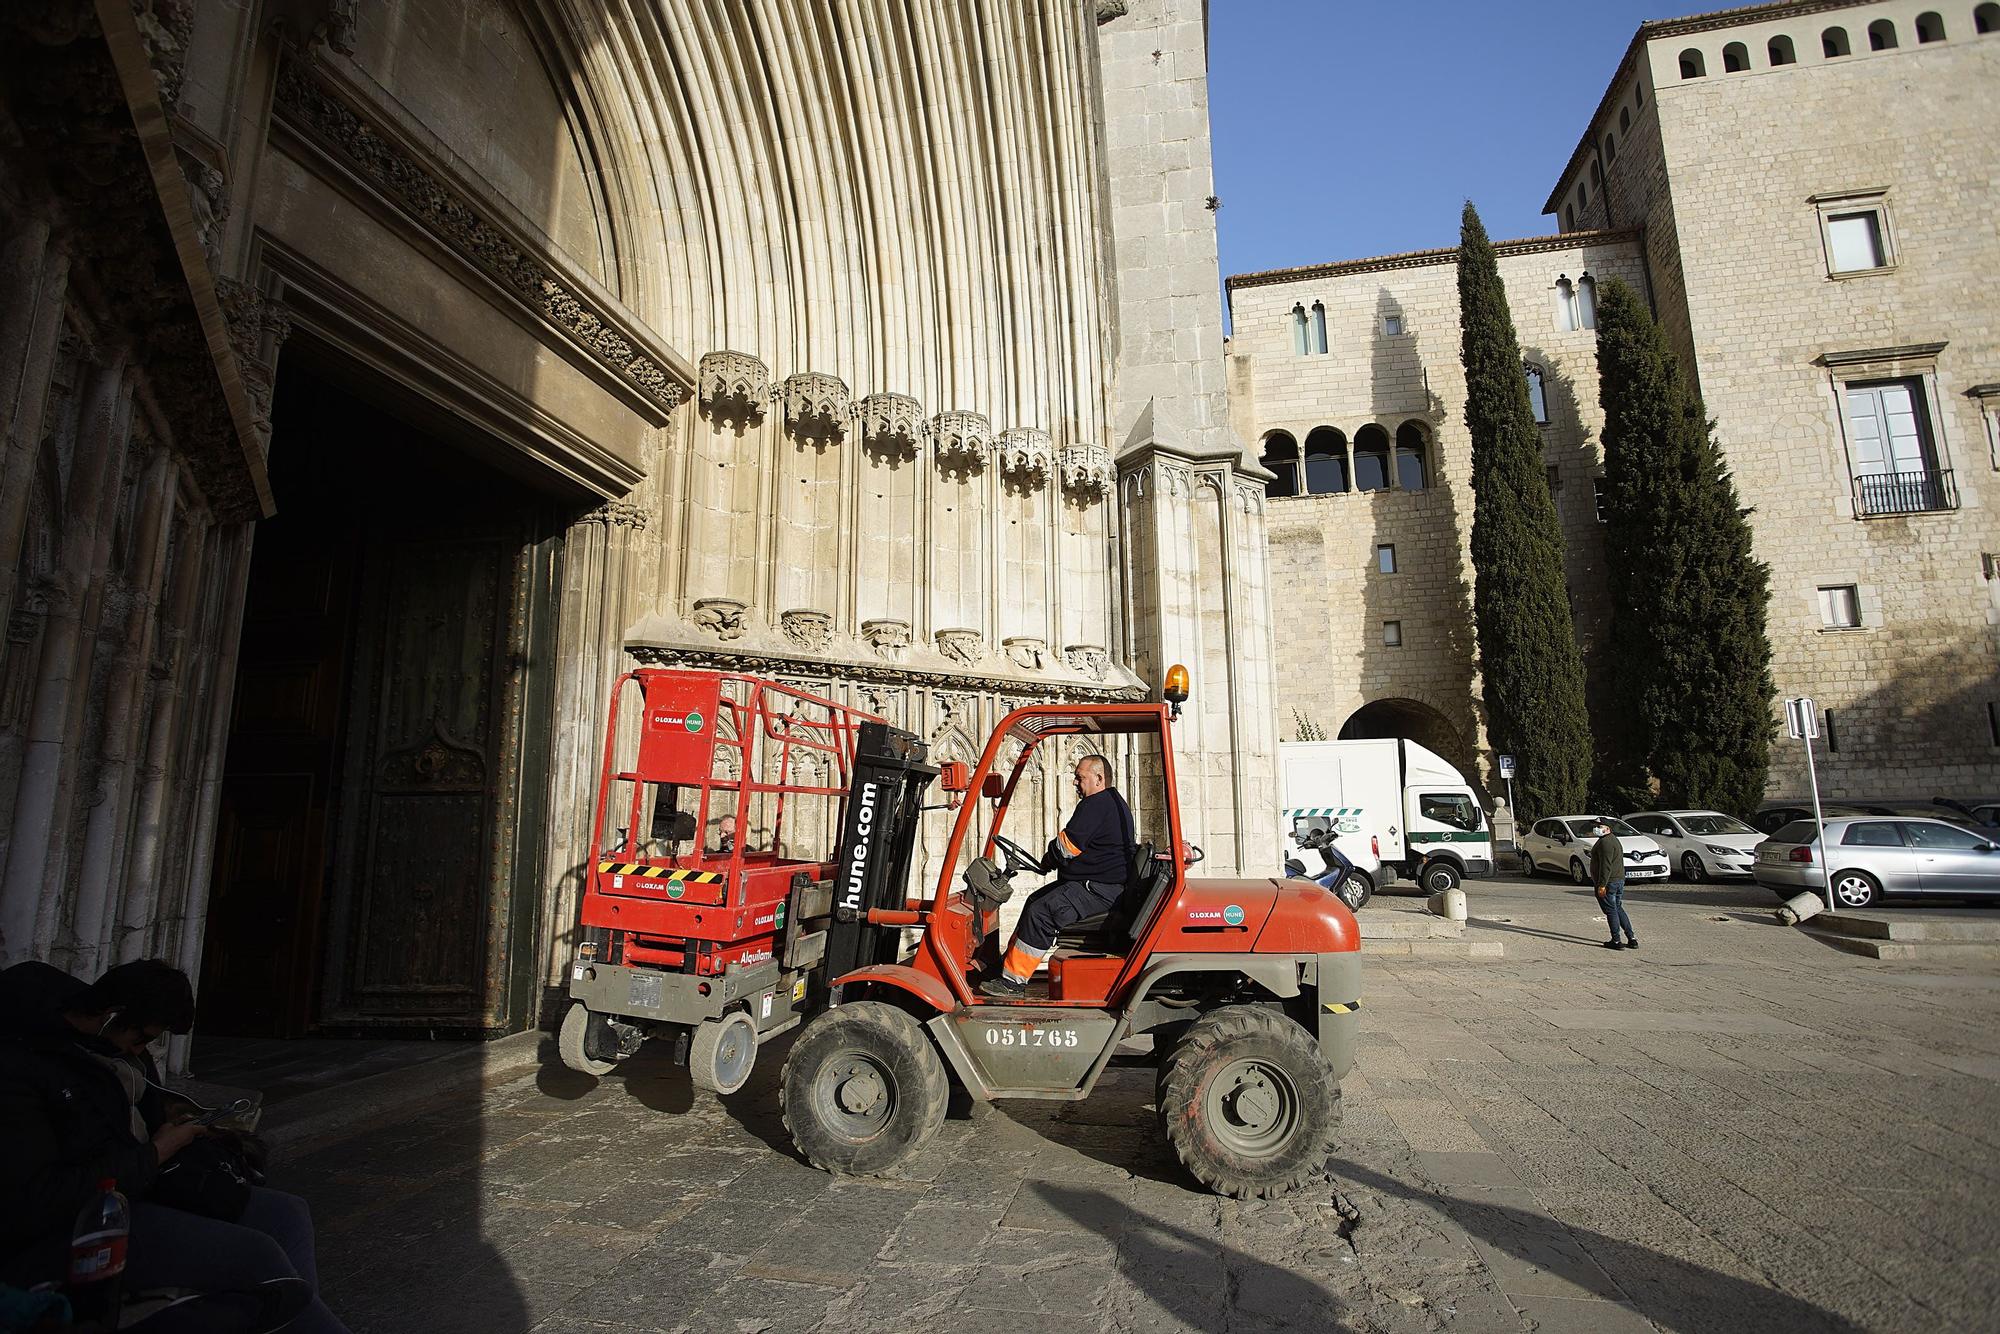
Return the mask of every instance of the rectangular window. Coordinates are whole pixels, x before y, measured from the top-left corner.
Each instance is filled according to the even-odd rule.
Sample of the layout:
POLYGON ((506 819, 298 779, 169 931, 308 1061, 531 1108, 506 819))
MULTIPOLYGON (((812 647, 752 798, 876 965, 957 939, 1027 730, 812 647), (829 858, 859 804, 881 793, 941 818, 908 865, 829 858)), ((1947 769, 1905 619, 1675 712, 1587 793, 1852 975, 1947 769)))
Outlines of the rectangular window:
POLYGON ((1880 215, 1874 210, 1828 215, 1826 228, 1830 270, 1835 273, 1861 272, 1885 267, 1886 258, 1880 215))
POLYGON ((1381 544, 1376 547, 1376 553, 1379 572, 1385 574, 1393 574, 1397 572, 1396 554, 1394 544, 1381 544))
POLYGON ((1560 491, 1562 487, 1561 471, 1559 465, 1551 464, 1546 466, 1546 478, 1548 489, 1553 493, 1560 491))
POLYGON ((1987 705, 1987 711, 1991 744, 1996 747, 2000 747, 2000 701, 1989 701, 1987 705))
POLYGON ((1382 325, 1382 331, 1385 336, 1396 336, 1404 333, 1404 322, 1401 315, 1384 315, 1382 325))
POLYGON ((1821 586, 1818 590, 1818 600, 1823 629, 1853 629, 1861 626, 1856 586, 1851 585, 1821 586))
POLYGON ((1838 735, 1835 723, 1835 710, 1826 709, 1821 712, 1821 721, 1826 751, 1835 752, 1839 751, 1838 735))
POLYGON ((1604 510, 1604 504, 1606 489, 1606 482, 1604 478, 1592 478, 1592 485, 1594 514, 1597 522, 1602 523, 1608 522, 1604 510))
POLYGON ((1401 647, 1403 642, 1401 624, 1399 620, 1389 620, 1383 622, 1382 638, 1384 646, 1391 647, 1401 647))
POLYGON ((1922 380, 1914 378, 1882 382, 1845 384, 1842 391, 1848 430, 1850 461, 1858 517, 1956 509, 1957 496, 1951 470, 1939 468, 1922 380))

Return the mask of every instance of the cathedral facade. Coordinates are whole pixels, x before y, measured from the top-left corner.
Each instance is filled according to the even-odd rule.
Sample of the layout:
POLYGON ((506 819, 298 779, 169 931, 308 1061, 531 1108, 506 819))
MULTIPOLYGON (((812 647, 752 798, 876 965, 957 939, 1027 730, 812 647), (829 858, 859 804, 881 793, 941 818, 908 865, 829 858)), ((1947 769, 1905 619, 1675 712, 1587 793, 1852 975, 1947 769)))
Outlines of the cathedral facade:
MULTIPOLYGON (((200 975, 204 1007, 262 1033, 395 1027, 495 1033, 531 1025, 567 958, 612 680, 641 662, 753 671, 857 703, 925 736, 937 757, 971 759, 1014 704, 1154 697, 1170 662, 1191 668, 1195 695, 1176 738, 1184 824, 1218 870, 1260 869, 1276 856, 1265 472, 1234 437, 1223 376, 1201 0, 731 0, 477 0, 468 4, 51 0, 1 17, 6 465, 0 520, 8 633, 0 666, 0 954, 90 970, 160 954, 200 975)), ((1046 829, 1072 798, 1051 759, 1031 805, 1046 829)), ((1147 757, 1118 754, 1121 777, 1139 786, 1147 757)))

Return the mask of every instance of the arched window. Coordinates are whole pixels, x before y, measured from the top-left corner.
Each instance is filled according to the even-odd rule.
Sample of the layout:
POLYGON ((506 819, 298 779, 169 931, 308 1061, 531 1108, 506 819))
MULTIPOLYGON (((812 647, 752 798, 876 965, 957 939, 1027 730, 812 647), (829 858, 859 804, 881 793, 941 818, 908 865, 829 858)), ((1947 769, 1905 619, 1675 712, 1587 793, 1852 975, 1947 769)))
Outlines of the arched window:
POLYGON ((1576 193, 1576 204, 1579 209, 1587 208, 1590 196, 1587 182, 1579 181, 1576 193))
POLYGON ((1946 36, 1945 26, 1941 17, 1936 11, 1921 13, 1915 21, 1916 34, 1920 44, 1944 41, 1946 36))
POLYGON ((1312 351, 1317 354, 1327 354, 1328 348, 1326 313, 1323 304, 1317 301, 1312 306, 1311 326, 1312 340, 1312 351))
POLYGON ((1537 364, 1530 362, 1524 364, 1524 368, 1534 420, 1539 424, 1547 424, 1549 420, 1544 369, 1537 364))
POLYGON ((1268 497, 1289 497, 1299 494, 1298 480, 1299 454, 1298 446, 1291 435, 1282 431, 1273 431, 1265 437, 1260 460, 1263 466, 1274 474, 1274 478, 1265 485, 1268 497))
POLYGON ((1594 159, 1591 164, 1591 178, 1592 182, 1601 196, 1603 189, 1603 177, 1602 166, 1594 159))
POLYGON ((1839 58, 1851 54, 1851 48, 1846 30, 1840 27, 1831 27, 1823 31, 1821 38, 1823 55, 1827 58, 1839 58))
POLYGON ((1573 331, 1579 327, 1577 300, 1575 286, 1566 276, 1559 276, 1554 288, 1555 300, 1556 328, 1562 331, 1573 331))
POLYGON ((1705 77, 1705 63, 1703 54, 1699 49, 1689 48, 1679 54, 1679 73, 1681 79, 1686 80, 1705 77))
POLYGON ((1420 491, 1428 487, 1428 436, 1421 422, 1407 421, 1397 428, 1395 450, 1396 484, 1399 489, 1407 491, 1420 491))
POLYGON ((1898 44, 1894 22, 1888 19, 1881 19, 1870 24, 1867 30, 1870 49, 1877 51, 1896 48, 1898 44))
POLYGON ((1644 91, 1643 84, 1635 84, 1634 89, 1634 108, 1642 108, 1644 105, 1644 91))
POLYGON ((1723 52, 1724 72, 1745 72, 1751 67, 1746 46, 1739 42, 1733 42, 1726 45, 1723 52))
POLYGON ((1360 429, 1354 438, 1354 481, 1356 490, 1362 492, 1385 490, 1389 488, 1390 447, 1387 432, 1380 426, 1371 424, 1360 429))
POLYGON ((1311 494, 1337 494, 1349 492, 1349 484, 1346 439, 1338 429, 1322 426, 1313 430, 1307 437, 1305 457, 1305 491, 1311 494))
POLYGON ((1302 304, 1295 304, 1291 314, 1294 350, 1296 355, 1305 355, 1308 351, 1308 323, 1306 314, 1302 304))
POLYGON ((1772 37, 1767 46, 1767 55, 1770 65, 1775 67, 1796 63, 1795 49, 1791 38, 1784 35, 1772 37))
POLYGON ((1615 162, 1617 151, 1617 140, 1615 135, 1607 132, 1604 143, 1605 151, 1605 161, 1610 162, 1615 162))
POLYGON ((1631 116, 1630 108, 1624 108, 1620 110, 1619 121, 1619 131, 1624 132, 1629 131, 1631 116))
POLYGON ((1586 272, 1578 279, 1577 290, 1578 327, 1585 329, 1596 329, 1596 285, 1593 277, 1586 272))
POLYGON ((2000 32, 2000 3, 1982 3, 1975 8, 1974 13, 1975 32, 1979 34, 1988 34, 2000 32))
POLYGON ((1575 209, 1573 204, 1565 209, 1564 216, 1563 231, 1575 231, 1575 209))

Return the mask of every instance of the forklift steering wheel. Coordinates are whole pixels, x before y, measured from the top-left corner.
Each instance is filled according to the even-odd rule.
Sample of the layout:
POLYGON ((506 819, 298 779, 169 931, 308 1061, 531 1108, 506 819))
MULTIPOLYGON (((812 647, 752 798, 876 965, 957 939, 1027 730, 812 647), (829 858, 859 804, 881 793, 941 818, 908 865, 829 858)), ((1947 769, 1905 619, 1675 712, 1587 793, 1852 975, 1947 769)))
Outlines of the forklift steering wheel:
POLYGON ((1040 860, 1030 855, 1026 850, 1007 838, 996 835, 993 839, 994 844, 1006 855, 1007 864, 1006 873, 1010 875, 1014 873, 1017 863, 1038 875, 1048 875, 1047 869, 1040 860))

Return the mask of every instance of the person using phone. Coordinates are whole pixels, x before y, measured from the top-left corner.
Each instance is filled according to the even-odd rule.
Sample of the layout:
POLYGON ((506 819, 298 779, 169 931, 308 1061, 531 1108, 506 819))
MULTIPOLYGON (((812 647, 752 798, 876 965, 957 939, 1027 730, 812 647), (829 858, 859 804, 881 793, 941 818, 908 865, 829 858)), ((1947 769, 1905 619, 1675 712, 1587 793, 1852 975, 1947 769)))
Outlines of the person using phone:
POLYGON ((0 1280, 24 1287, 63 1274, 72 1223, 103 1180, 113 1179, 132 1207, 124 1285, 128 1293, 159 1287, 260 1295, 248 1311, 289 1315, 288 1331, 344 1334, 344 1327, 318 1299, 312 1228, 305 1201, 282 1192, 252 1186, 236 1220, 207 1217, 151 1199, 163 1176, 210 1129, 192 1118, 172 1115, 149 1047, 170 1033, 189 1032, 194 1018, 193 988, 185 974, 160 959, 122 964, 88 985, 44 963, 26 962, 0 972, 0 1145, 0 1280))

